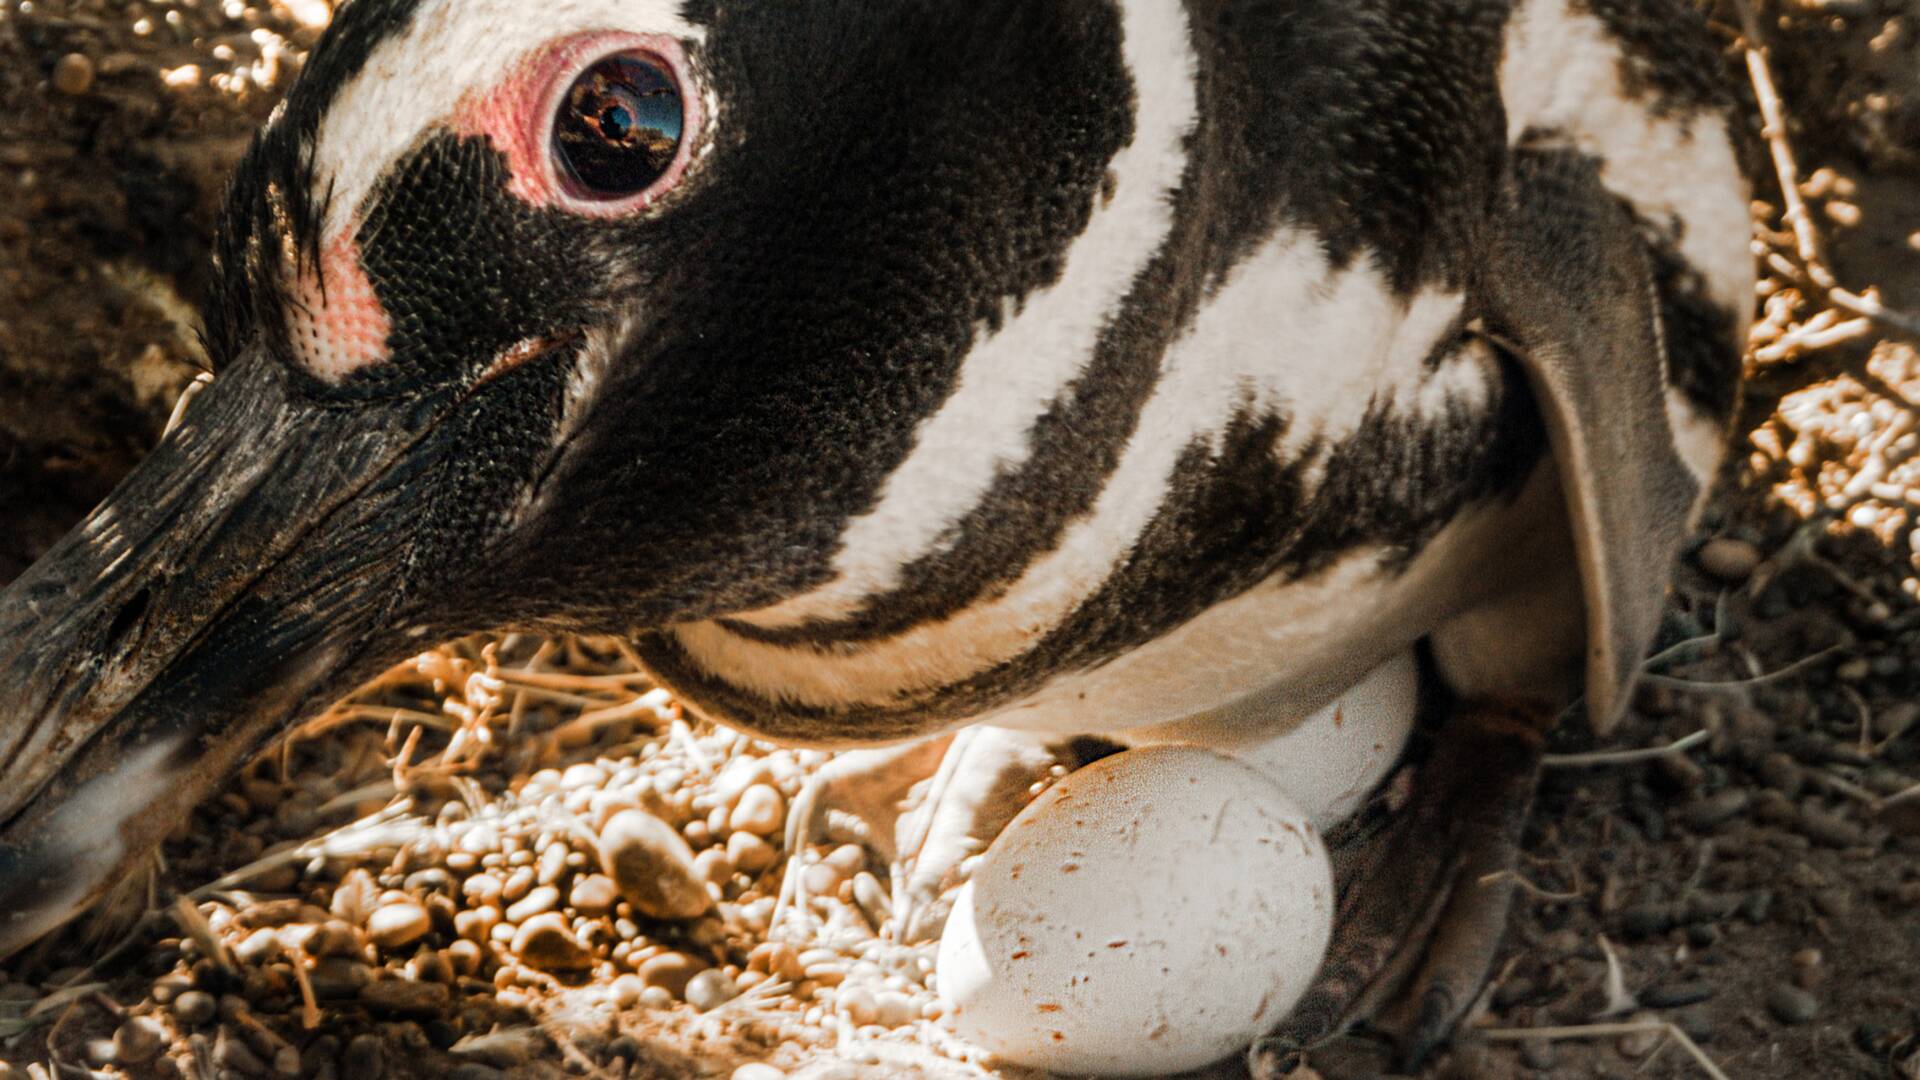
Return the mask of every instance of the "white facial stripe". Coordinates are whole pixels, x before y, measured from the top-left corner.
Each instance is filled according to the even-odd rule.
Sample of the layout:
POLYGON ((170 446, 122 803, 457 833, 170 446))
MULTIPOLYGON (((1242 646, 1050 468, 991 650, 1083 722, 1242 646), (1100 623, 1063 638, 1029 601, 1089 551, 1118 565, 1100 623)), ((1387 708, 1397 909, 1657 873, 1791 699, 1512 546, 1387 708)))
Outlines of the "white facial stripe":
POLYGON ((1725 195, 1749 190, 1719 116, 1701 115, 1692 119, 1661 117, 1628 95, 1620 77, 1621 48, 1597 17, 1569 9, 1569 0, 1528 0, 1515 16, 1510 27, 1499 79, 1508 113, 1510 141, 1530 128, 1562 131, 1584 152, 1602 159, 1602 182, 1653 222, 1681 222, 1680 254, 1705 277, 1712 299, 1737 314, 1740 339, 1744 340, 1755 272, 1746 202, 1725 195))
POLYGON ((1110 318, 1166 239, 1172 226, 1171 195, 1181 181, 1187 161, 1186 139, 1197 123, 1196 62, 1182 5, 1164 0, 1122 0, 1124 59, 1134 83, 1137 109, 1134 140, 1113 158, 1114 197, 1095 211, 1084 233, 1071 246, 1059 282, 1032 297, 991 337, 979 343, 965 359, 954 394, 920 429, 912 455, 891 475, 874 510, 850 524, 835 562, 837 578, 823 587, 745 618, 764 627, 792 625, 807 619, 845 617, 865 598, 896 586, 901 567, 931 552, 939 536, 982 500, 1000 471, 1026 461, 1030 427, 1086 367, 1110 318))
POLYGON ((423 0, 404 32, 377 45, 362 71, 339 92, 320 128, 316 153, 319 191, 333 185, 325 235, 332 237, 346 228, 386 168, 432 126, 447 120, 465 97, 491 89, 528 52, 559 37, 600 30, 663 34, 685 40, 700 41, 704 31, 682 18, 678 0, 447 0, 423 0))
POLYGON ((1384 278, 1365 263, 1335 271, 1311 235, 1287 231, 1237 269, 1167 353, 1164 373, 1143 411, 1139 427, 1090 515, 1069 529, 1058 548, 1034 564, 1004 595, 844 656, 749 641, 710 623, 675 630, 690 658, 754 693, 808 705, 881 704, 903 693, 950 684, 1017 656, 1062 622, 1120 566, 1167 499, 1179 460, 1194 440, 1217 439, 1242 407, 1283 414, 1340 405, 1298 441, 1317 435, 1336 443, 1359 427, 1369 402, 1399 402, 1398 412, 1423 414, 1443 408, 1450 395, 1480 400, 1495 372, 1483 353, 1470 351, 1432 374, 1421 364, 1449 330, 1463 303, 1458 295, 1420 294, 1407 304, 1394 299, 1384 278))

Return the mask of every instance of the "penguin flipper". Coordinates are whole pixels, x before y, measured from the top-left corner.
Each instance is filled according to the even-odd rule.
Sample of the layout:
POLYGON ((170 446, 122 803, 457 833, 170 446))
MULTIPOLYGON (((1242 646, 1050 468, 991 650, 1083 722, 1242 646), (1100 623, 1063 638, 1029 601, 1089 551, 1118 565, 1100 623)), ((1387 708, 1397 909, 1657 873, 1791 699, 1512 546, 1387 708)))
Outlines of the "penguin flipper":
POLYGON ((1657 293, 1644 243, 1627 208, 1602 185, 1597 162, 1571 149, 1519 148, 1513 153, 1510 180, 1490 235, 1481 284, 1489 320, 1515 344, 1543 415, 1569 517, 1586 609, 1585 692, 1590 723, 1603 734, 1617 722, 1658 628, 1669 575, 1704 489, 1679 452, 1668 409, 1667 366, 1657 293))

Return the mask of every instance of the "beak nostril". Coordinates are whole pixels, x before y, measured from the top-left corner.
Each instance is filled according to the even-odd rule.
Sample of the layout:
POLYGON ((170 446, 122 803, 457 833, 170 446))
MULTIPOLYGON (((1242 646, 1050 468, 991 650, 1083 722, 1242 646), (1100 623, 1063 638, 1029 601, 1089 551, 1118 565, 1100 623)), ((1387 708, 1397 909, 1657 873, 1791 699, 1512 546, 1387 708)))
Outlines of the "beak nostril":
POLYGON ((112 649, 125 645, 124 639, 142 624, 151 601, 151 590, 143 587, 121 608, 108 628, 106 644, 112 649))

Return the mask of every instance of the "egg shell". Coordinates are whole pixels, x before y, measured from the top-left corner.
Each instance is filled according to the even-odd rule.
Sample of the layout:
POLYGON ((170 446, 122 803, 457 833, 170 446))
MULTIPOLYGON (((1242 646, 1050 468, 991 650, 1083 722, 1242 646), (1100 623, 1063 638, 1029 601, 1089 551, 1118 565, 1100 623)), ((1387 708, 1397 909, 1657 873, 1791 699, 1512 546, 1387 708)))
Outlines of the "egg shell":
POLYGON ((1099 761, 1061 780, 1027 807, 993 843, 960 893, 942 939, 937 968, 940 992, 960 1036, 1014 1064, 1068 1074, 1159 1076, 1203 1066, 1233 1054, 1280 1022, 1307 989, 1329 944, 1335 899, 1328 853, 1305 813, 1269 780, 1247 766, 1197 747, 1161 746, 1128 750, 1099 761))
POLYGON ((1202 746, 1249 765, 1274 782, 1305 810, 1316 828, 1325 831, 1354 814, 1399 760, 1414 728, 1419 708, 1419 668, 1413 652, 1405 652, 1380 665, 1328 704, 1294 724, 1257 710, 1197 718, 1121 739, 1133 747, 1174 743, 1202 746))

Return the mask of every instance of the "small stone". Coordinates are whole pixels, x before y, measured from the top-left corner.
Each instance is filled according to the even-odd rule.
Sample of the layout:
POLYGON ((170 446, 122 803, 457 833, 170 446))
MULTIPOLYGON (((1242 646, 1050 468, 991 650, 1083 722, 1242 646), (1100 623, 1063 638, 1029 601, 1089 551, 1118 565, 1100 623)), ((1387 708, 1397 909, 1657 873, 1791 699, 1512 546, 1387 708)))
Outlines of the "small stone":
POLYGON ((1746 809, 1750 796, 1747 790, 1739 788, 1728 788, 1714 795, 1695 800, 1681 811, 1680 817, 1688 827, 1699 831, 1710 830, 1728 821, 1746 809))
POLYGON ((1799 823, 1800 831, 1811 840, 1830 847, 1841 848, 1860 846, 1866 842, 1865 832, 1861 827, 1842 817, 1821 810, 1808 808, 1801 811, 1799 823))
POLYGON ((341 1075, 356 1080, 367 1078, 377 1080, 385 1074, 384 1049, 380 1037, 370 1034, 363 1034, 353 1038, 341 1058, 341 1075))
POLYGON ((723 971, 716 969, 708 969, 697 974, 688 981, 684 993, 686 1001, 700 1012, 709 1011, 737 997, 740 992, 734 980, 723 971))
POLYGON ((772 867, 778 861, 778 853, 775 848, 760 836, 745 831, 732 833, 727 840, 726 854, 733 867, 739 871, 751 875, 756 875, 772 867))
POLYGON ((862 870, 853 878, 853 893, 856 904, 867 917, 873 927, 878 928, 891 916, 891 897, 872 873, 862 870))
POLYGON ((354 997, 374 979, 372 969, 363 963, 343 957, 327 957, 315 964, 309 976, 311 985, 317 997, 324 999, 342 999, 354 997))
POLYGON ((592 956, 574 937, 564 916, 556 912, 545 912, 529 918, 515 934, 511 946, 512 950, 523 962, 537 969, 550 972, 577 970, 592 966, 592 956))
POLYGON ((1819 1014, 1819 1001, 1812 993, 1790 984, 1778 984, 1768 994, 1766 1000, 1767 1009, 1784 1024, 1801 1024, 1812 1020, 1819 1014))
POLYGON ((636 910, 649 917, 668 920, 689 920, 705 914, 714 902, 695 872, 693 853, 679 832, 656 817, 641 811, 622 811, 610 820, 599 838, 599 854, 602 868, 636 910))
POLYGON ((480 873, 466 879, 462 886, 462 895, 473 905, 496 905, 502 900, 503 884, 499 878, 490 873, 480 873))
POLYGON ((878 1018, 878 1005, 872 993, 862 986, 848 984, 843 987, 835 997, 834 1002, 835 1009, 856 1026, 864 1026, 875 1023, 878 1018))
POLYGON ((566 872, 569 850, 564 843, 550 843, 541 852, 536 865, 536 881, 541 886, 552 886, 558 884, 566 872))
POLYGON ((1700 980, 1661 984, 1649 988, 1638 995, 1642 1004, 1654 1008, 1675 1008, 1694 1004, 1707 1000, 1713 996, 1714 991, 1710 983, 1700 980))
POLYGON ((878 1024, 890 1028, 899 1028, 911 1023, 918 1015, 918 1006, 906 994, 895 991, 882 991, 874 996, 878 1024))
POLYGON ((532 867, 522 865, 511 872, 504 881, 501 899, 510 904, 517 902, 529 894, 536 883, 536 873, 532 867))
POLYGON ((553 911, 558 905, 560 900, 560 893, 558 888, 552 885, 542 885, 533 889, 523 898, 509 907, 505 913, 506 921, 516 924, 522 924, 535 916, 553 911))
POLYGON ((250 966, 259 966, 278 954, 281 947, 279 937, 274 929, 263 928, 253 932, 233 947, 234 958, 243 964, 250 966))
POLYGON ((450 994, 447 986, 436 983, 422 983, 399 979, 387 979, 371 983, 360 990, 359 1001, 372 1011, 409 1016, 430 1016, 439 1012, 449 1001, 450 994))
POLYGON ((368 933, 375 944, 387 949, 395 949, 417 941, 430 931, 432 924, 431 917, 425 908, 411 901, 386 904, 374 911, 367 919, 368 933))
POLYGON ((688 954, 669 952, 654 956, 643 963, 637 974, 647 986, 661 989, 677 998, 683 996, 691 979, 706 966, 688 954))
POLYGON ((213 995, 197 990, 180 993, 172 1002, 171 1009, 177 1020, 188 1026, 199 1026, 210 1022, 217 1014, 217 1002, 213 995))
POLYGON ((733 876, 734 868, 724 849, 713 847, 699 853, 695 858, 694 869, 696 877, 710 884, 722 886, 733 876))
POLYGON ((1747 541, 1729 537, 1717 537, 1704 544, 1695 555, 1696 564, 1708 574, 1725 582, 1738 583, 1747 580, 1762 562, 1764 556, 1757 546, 1747 541))
POLYGON ((484 953, 478 944, 472 940, 463 939, 452 942, 445 952, 457 975, 472 976, 478 973, 484 960, 484 953))
POLYGON ((238 1037, 232 1034, 224 1025, 217 1034, 213 1056, 215 1063, 226 1069, 243 1076, 251 1077, 262 1076, 267 1072, 267 1065, 238 1037))
POLYGON ((611 988, 612 998, 617 1008, 629 1009, 639 1004, 642 995, 647 988, 646 984, 635 974, 622 974, 615 979, 611 988))
POLYGON ((409 978, 415 981, 443 983, 451 984, 454 980, 455 972, 453 963, 445 953, 429 950, 423 950, 408 962, 406 969, 409 978))
POLYGON ((93 84, 95 76, 95 65, 88 56, 78 53, 68 53, 57 60, 52 73, 52 84, 57 91, 67 96, 78 96, 86 93, 93 84))
MULTIPOLYGON (((1648 1023, 1645 1029, 1633 1032, 1621 1037, 1616 1046, 1623 1055, 1630 1058, 1640 1058, 1653 1051, 1666 1037, 1664 1030, 1656 1023, 1648 1023)), ((1658 1019, 1651 1014, 1639 1013, 1630 1018, 1631 1022, 1649 1021, 1658 1019)))
POLYGON ((148 1016, 130 1018, 120 1025, 113 1037, 114 1062, 121 1065, 143 1065, 153 1060, 169 1043, 169 1033, 157 1019, 148 1016))
POLYGON ((671 1007, 674 1003, 674 997, 668 990, 658 986, 649 986, 642 993, 640 1000, 641 1007, 653 1011, 660 1011, 671 1007))
POLYGON ((727 819, 727 826, 734 832, 744 831, 764 837, 773 834, 784 825, 786 810, 785 801, 779 790, 764 782, 747 787, 727 819))
POLYGON ((1522 1062, 1530 1068, 1543 1071, 1553 1070, 1557 1062, 1557 1053, 1554 1044, 1550 1039, 1536 1039, 1523 1040, 1520 1047, 1520 1055, 1522 1062))
POLYGON ((807 867, 802 873, 802 882, 809 894, 816 896, 833 896, 837 894, 840 885, 844 878, 838 867, 826 862, 819 862, 807 867))
POLYGON ((731 1075, 731 1080, 786 1080, 786 1073, 777 1067, 763 1063, 750 1063, 737 1067, 731 1075))
POLYGON ((569 896, 569 904, 583 916, 600 916, 611 912, 619 898, 618 888, 610 877, 600 874, 591 874, 579 878, 574 884, 569 896))

